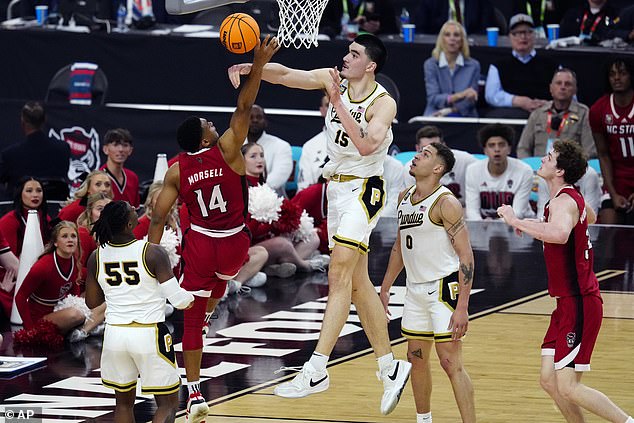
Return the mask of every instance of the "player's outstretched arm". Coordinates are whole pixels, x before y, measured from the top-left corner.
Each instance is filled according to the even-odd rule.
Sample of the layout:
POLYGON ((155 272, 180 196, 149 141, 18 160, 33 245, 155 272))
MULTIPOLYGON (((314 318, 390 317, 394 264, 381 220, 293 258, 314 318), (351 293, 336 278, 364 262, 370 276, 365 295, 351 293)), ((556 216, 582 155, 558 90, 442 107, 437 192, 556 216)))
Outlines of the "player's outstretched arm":
POLYGON ((93 309, 102 304, 105 300, 104 294, 96 279, 96 251, 93 251, 89 257, 87 264, 86 286, 85 301, 88 308, 93 309))
POLYGON ((456 340, 462 338, 466 332, 468 327, 468 306, 474 275, 474 257, 470 242, 469 234, 464 217, 463 209, 459 201, 453 195, 446 195, 441 197, 437 205, 443 225, 451 241, 453 247, 459 258, 459 276, 458 299, 457 305, 451 318, 449 327, 452 331, 452 339, 456 340))
POLYGON ((152 216, 148 233, 148 241, 158 245, 161 240, 166 222, 171 210, 179 195, 180 177, 180 170, 177 162, 168 169, 165 175, 162 188, 157 200, 156 204, 152 212, 152 216))
MULTIPOLYGON (((321 89, 325 89, 330 79, 329 73, 329 69, 325 68, 310 70, 301 70, 287 67, 278 63, 268 63, 263 67, 262 79, 267 82, 293 88, 308 90, 321 89)), ((231 66, 228 70, 229 78, 234 88, 240 87, 240 76, 247 75, 251 72, 252 65, 248 63, 243 63, 231 66)))
POLYGON ((341 82, 339 71, 335 68, 329 70, 330 76, 330 81, 328 85, 328 92, 330 101, 335 109, 343 127, 346 133, 357 149, 362 156, 369 155, 375 152, 379 146, 383 143, 387 134, 396 115, 396 103, 389 95, 385 95, 376 99, 367 112, 369 121, 366 130, 362 129, 352 116, 341 99, 341 93, 340 88, 341 82))

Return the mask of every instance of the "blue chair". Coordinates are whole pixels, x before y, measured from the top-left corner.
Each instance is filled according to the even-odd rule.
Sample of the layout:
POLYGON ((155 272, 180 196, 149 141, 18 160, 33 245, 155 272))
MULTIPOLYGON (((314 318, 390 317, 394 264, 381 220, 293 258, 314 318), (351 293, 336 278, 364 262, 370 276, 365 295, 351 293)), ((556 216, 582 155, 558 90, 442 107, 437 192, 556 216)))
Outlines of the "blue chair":
POLYGON ((290 176, 285 185, 285 190, 288 196, 292 197, 297 190, 297 183, 299 171, 299 161, 301 157, 302 151, 302 146, 291 146, 292 150, 293 169, 290 176))
POLYGON ((487 158, 488 157, 484 154, 474 153, 476 154, 472 154, 473 157, 479 160, 483 160, 487 158))
POLYGON ((601 175, 601 172, 600 163, 599 159, 592 159, 588 160, 588 165, 592 168, 597 172, 597 174, 601 175))
POLYGON ((415 151, 404 151, 406 152, 401 152, 393 156, 403 164, 405 165, 406 164, 413 159, 413 157, 418 153, 415 151))

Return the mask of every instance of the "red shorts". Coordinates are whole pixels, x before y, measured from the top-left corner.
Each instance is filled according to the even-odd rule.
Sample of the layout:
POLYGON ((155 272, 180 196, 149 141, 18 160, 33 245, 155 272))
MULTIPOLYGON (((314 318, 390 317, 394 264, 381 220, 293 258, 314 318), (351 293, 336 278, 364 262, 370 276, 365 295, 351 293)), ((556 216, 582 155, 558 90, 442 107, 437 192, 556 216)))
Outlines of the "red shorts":
POLYGON ((590 371, 590 360, 600 328, 603 316, 602 299, 597 295, 562 297, 557 299, 557 305, 551 316, 551 320, 542 345, 542 356, 554 356, 555 369, 559 370, 565 367, 572 367, 577 371, 590 371))
POLYGON ((250 238, 247 232, 241 231, 231 236, 222 238, 211 237, 189 229, 184 237, 182 257, 183 263, 182 287, 191 292, 204 291, 200 296, 209 296, 209 292, 213 298, 221 298, 225 291, 226 281, 235 277, 247 259, 250 242, 250 238))

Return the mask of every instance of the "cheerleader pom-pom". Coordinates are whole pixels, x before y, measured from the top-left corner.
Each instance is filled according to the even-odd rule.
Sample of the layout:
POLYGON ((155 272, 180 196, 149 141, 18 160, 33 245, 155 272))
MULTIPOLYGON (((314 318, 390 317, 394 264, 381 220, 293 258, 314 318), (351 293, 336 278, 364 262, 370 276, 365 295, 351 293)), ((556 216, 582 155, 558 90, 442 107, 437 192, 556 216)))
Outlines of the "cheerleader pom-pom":
POLYGON ((260 185, 249 188, 249 193, 248 210, 252 218, 260 222, 270 223, 278 220, 279 219, 283 198, 278 196, 271 188, 266 185, 260 185))
MULTIPOLYGON (((176 231, 171 228, 165 228, 160 242, 160 245, 165 249, 169 256, 170 264, 172 268, 179 264, 180 260, 180 256, 177 252, 177 249, 181 242, 180 238, 176 232, 176 231)), ((143 239, 147 241, 148 238, 147 235, 143 239)))
POLYGON ((86 304, 84 298, 72 295, 69 295, 63 299, 56 304, 54 308, 54 312, 69 308, 74 308, 80 311, 84 316, 86 320, 92 320, 92 313, 86 304))
POLYGON ((60 349, 63 345, 64 338, 59 332, 58 326, 49 321, 41 318, 32 329, 21 329, 14 334, 14 342, 17 346, 28 347, 39 347, 54 350, 60 349))
POLYGON ((291 234, 299 228, 302 209, 297 205, 287 200, 284 200, 281 207, 280 218, 272 224, 273 233, 277 235, 284 234, 291 234))
POLYGON ((300 223, 299 227, 293 234, 293 240, 296 242, 305 242, 310 240, 314 235, 314 221, 313 217, 309 216, 305 209, 303 210, 300 219, 300 223))

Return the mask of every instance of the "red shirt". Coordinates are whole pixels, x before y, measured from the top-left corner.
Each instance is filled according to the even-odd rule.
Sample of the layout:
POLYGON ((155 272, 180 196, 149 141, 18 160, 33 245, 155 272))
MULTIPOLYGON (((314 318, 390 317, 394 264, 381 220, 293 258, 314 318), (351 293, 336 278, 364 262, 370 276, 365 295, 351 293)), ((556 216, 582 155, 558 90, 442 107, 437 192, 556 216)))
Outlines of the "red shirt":
POLYGON ((589 119, 592 131, 603 135, 608 143, 609 152, 612 162, 615 187, 619 193, 626 196, 633 192, 634 184, 634 100, 627 106, 623 108, 616 105, 613 100, 613 93, 602 97, 593 104, 590 110, 589 119), (617 187, 621 181, 629 181, 630 190, 628 192, 620 190, 617 187))
POLYGON ((113 201, 121 200, 126 201, 135 208, 138 208, 140 204, 139 183, 138 176, 131 170, 123 168, 124 179, 122 184, 120 184, 115 176, 108 170, 107 165, 103 165, 100 169, 106 172, 110 178, 112 183, 113 201))
MULTIPOLYGON (((594 255, 589 235, 585 209, 585 202, 582 195, 576 188, 570 186, 562 189, 557 193, 556 197, 567 194, 576 202, 580 217, 569 236, 568 241, 564 244, 556 244, 544 242, 544 254, 548 278, 548 286, 549 294, 554 297, 562 297, 584 295, 600 295, 598 281, 593 271, 593 263, 594 255)), ((545 222, 549 217, 549 203, 544 210, 545 222)))
MULTIPOLYGON (((26 221, 27 211, 23 209, 23 215, 18 218, 13 209, 0 218, 0 230, 9 245, 12 252, 19 258, 22 250, 23 240, 26 227, 26 221)), ((46 216, 39 212, 40 229, 42 238, 44 245, 49 241, 49 231, 48 224, 50 221, 50 217, 46 216)))
POLYGON ((86 207, 80 204, 81 200, 82 199, 78 199, 67 205, 61 209, 58 215, 59 219, 76 223, 79 216, 85 211, 86 207))
POLYGON ((25 278, 15 297, 16 305, 26 329, 30 328, 40 319, 46 315, 52 313, 55 305, 69 294, 79 294, 79 287, 76 282, 78 269, 74 258, 64 259, 55 253, 43 255, 33 266, 25 278))
POLYGON ((186 205, 189 215, 189 221, 191 225, 195 225, 213 231, 227 231, 242 226, 245 221, 248 199, 248 193, 244 176, 235 173, 225 161, 218 147, 217 146, 194 153, 180 153, 179 158, 180 180, 180 198, 186 205))
POLYGON ((314 226, 319 226, 323 220, 325 220, 327 216, 327 208, 326 185, 325 183, 316 183, 302 190, 295 194, 291 201, 307 212, 309 216, 313 217, 314 222, 314 226))

